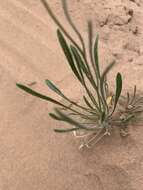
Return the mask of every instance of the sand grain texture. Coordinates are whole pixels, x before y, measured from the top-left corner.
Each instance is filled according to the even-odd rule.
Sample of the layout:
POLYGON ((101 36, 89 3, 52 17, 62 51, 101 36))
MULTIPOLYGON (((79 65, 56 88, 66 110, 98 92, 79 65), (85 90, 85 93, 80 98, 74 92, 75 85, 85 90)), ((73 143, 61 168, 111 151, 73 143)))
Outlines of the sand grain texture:
MULTIPOLYGON (((33 88, 42 92, 57 97, 53 93, 49 91, 44 83, 44 79, 48 78, 52 80, 64 90, 66 94, 74 98, 78 97, 81 92, 80 86, 76 82, 67 65, 56 38, 56 27, 46 12, 39 0, 5 0, 0 2, 0 89, 0 114, 1 118, 0 131, 0 190, 139 190, 143 189, 143 130, 142 126, 137 126, 130 127, 130 136, 124 140, 116 133, 110 138, 106 138, 92 150, 77 151, 78 143, 71 135, 60 135, 53 132, 53 128, 66 126, 65 124, 54 121, 48 117, 48 112, 52 110, 52 105, 36 98, 32 97, 16 88, 15 83, 20 82, 28 85, 33 83, 33 88)), ((124 90, 131 89, 133 85, 137 84, 139 89, 143 91, 143 81, 141 80, 143 72, 143 2, 138 0, 96 0, 69 0, 70 8, 70 12, 78 25, 85 39, 87 30, 86 19, 93 19, 95 33, 100 33, 100 47, 101 63, 103 67, 111 60, 115 58, 118 64, 115 70, 123 73, 124 81, 124 90)), ((68 30, 70 31, 61 9, 61 5, 59 0, 51 0, 49 3, 68 30)), ((111 81, 114 81, 112 76, 111 81)))

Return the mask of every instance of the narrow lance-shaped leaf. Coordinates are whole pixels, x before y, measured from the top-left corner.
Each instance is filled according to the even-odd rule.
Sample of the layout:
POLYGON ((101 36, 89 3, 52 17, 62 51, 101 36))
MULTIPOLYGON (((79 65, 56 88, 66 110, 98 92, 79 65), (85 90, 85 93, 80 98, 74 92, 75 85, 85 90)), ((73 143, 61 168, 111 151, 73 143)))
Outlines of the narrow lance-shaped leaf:
POLYGON ((96 98, 95 100, 94 96, 88 88, 86 86, 86 91, 89 97, 99 112, 100 112, 100 110, 97 103, 96 98))
MULTIPOLYGON (((85 68, 87 72, 87 69, 84 64, 80 56, 74 47, 75 46, 71 46, 71 49, 74 56, 75 60, 77 64, 77 67, 79 71, 81 77, 80 81, 81 79, 81 82, 86 90, 91 100, 96 106, 97 108, 98 106, 98 105, 96 101, 88 89, 85 83, 84 76, 83 77, 83 72, 82 68, 84 68, 85 71, 85 68)), ((89 81, 92 82, 92 78, 90 78, 89 81)), ((88 73, 86 73, 86 74, 89 78, 88 73)))
MULTIPOLYGON (((75 131, 80 129, 77 127, 73 127, 75 128, 61 129, 54 129, 55 132, 61 133, 65 133, 75 131)), ((53 119, 60 121, 64 121, 64 119, 63 119, 59 116, 57 116, 57 115, 53 113, 49 113, 49 116, 53 119)))
POLYGON ((18 87, 28 93, 34 96, 42 99, 53 103, 57 105, 61 106, 68 109, 73 110, 67 106, 66 106, 63 104, 47 96, 41 94, 31 89, 24 85, 20 84, 16 84, 17 86, 18 87))
MULTIPOLYGON (((86 62, 84 64, 84 62, 81 57, 79 53, 75 47, 73 46, 71 46, 71 49, 74 56, 75 60, 77 64, 77 66, 82 77, 83 83, 83 85, 92 102, 97 106, 95 107, 98 107, 98 103, 92 98, 91 99, 91 94, 90 94, 85 82, 85 77, 89 80, 90 84, 95 88, 95 81, 92 75, 88 69, 86 62), (85 75, 82 74, 84 73, 85 75)), ((99 95, 97 89, 97 85, 96 87, 96 92, 99 97, 99 95)))
POLYGON ((73 105, 75 105, 75 106, 84 110, 88 112, 90 112, 87 108, 82 106, 71 100, 62 93, 50 80, 45 80, 45 81, 49 88, 62 97, 73 105))
POLYGON ((82 53, 82 50, 72 37, 66 30, 63 26, 59 21, 55 15, 54 14, 46 0, 41 0, 41 1, 48 13, 55 23, 61 30, 72 43, 78 48, 81 53, 82 53))
POLYGON ((98 88, 99 90, 99 79, 96 67, 94 63, 93 48, 93 27, 92 22, 90 19, 88 22, 88 33, 89 47, 89 55, 91 63, 93 69, 95 74, 96 80, 94 78, 94 83, 96 86, 97 99, 100 111, 101 111, 101 100, 99 92, 98 88))
POLYGON ((67 43, 64 37, 60 31, 61 30, 57 30, 57 35, 61 46, 66 57, 71 68, 73 72, 80 82, 81 82, 81 78, 75 66, 72 55, 69 48, 67 43))
POLYGON ((97 99, 100 111, 101 111, 101 101, 102 101, 100 97, 99 90, 99 81, 100 81, 97 71, 96 66, 94 62, 93 47, 93 27, 92 22, 90 19, 88 22, 88 32, 89 48, 89 55, 91 63, 92 69, 93 69, 95 74, 94 81, 94 85, 96 86, 95 88, 97 95, 97 99), (96 81, 95 79, 96 76, 96 81))
POLYGON ((89 75, 87 66, 82 58, 82 57, 80 53, 77 49, 77 48, 72 45, 71 44, 71 48, 74 53, 78 59, 79 61, 79 65, 80 63, 81 68, 86 75, 88 73, 89 75))
POLYGON ((60 95, 64 95, 63 94, 50 80, 46 79, 45 81, 49 88, 55 92, 60 95))
POLYGON ((78 128, 70 128, 66 129, 54 129, 55 132, 62 133, 72 132, 80 129, 78 128))
POLYGON ((101 123, 103 123, 105 119, 105 112, 102 112, 101 119, 101 123))
POLYGON ((84 83, 84 79, 83 72, 81 65, 81 62, 79 61, 81 61, 79 57, 76 53, 75 50, 71 44, 70 49, 71 47, 71 51, 73 55, 75 62, 77 66, 78 71, 79 71, 81 77, 82 83, 84 83))
POLYGON ((52 119, 60 121, 62 121, 62 119, 55 114, 53 113, 49 113, 49 115, 52 119))
POLYGON ((127 94, 127 100, 126 107, 127 107, 130 101, 130 95, 128 91, 127 94))
POLYGON ((74 112, 75 113, 76 113, 81 116, 84 116, 88 118, 88 116, 82 113, 81 113, 78 111, 74 109, 59 102, 47 96, 41 94, 29 88, 28 87, 21 84, 16 84, 17 86, 18 87, 28 93, 34 96, 45 100, 53 103, 57 105, 61 106, 61 107, 74 112))
MULTIPOLYGON (((86 77, 89 81, 91 85, 91 87, 92 85, 94 89, 95 87, 95 81, 93 77, 91 72, 90 72, 86 63, 85 61, 85 64, 83 59, 82 61, 82 59, 79 52, 78 51, 74 46, 71 46, 72 50, 72 51, 77 62, 77 64, 79 68, 80 71, 81 69, 80 73, 81 72, 83 71, 86 77)), ((83 85, 87 92, 89 96, 90 96, 89 92, 89 90, 88 90, 86 85, 84 81, 86 80, 84 78, 83 80, 84 85, 83 83, 83 85)), ((95 103, 97 108, 98 106, 98 105, 96 101, 94 101, 94 105, 95 103)), ((97 85, 96 87, 96 91, 98 94, 97 89, 97 85)), ((93 101, 93 97, 92 100, 91 97, 90 97, 91 101, 93 101)), ((82 74, 83 76, 83 73, 82 74)))
POLYGON ((108 73, 112 68, 115 64, 115 61, 112 62, 112 63, 107 66, 103 73, 101 77, 100 84, 100 88, 102 99, 104 103, 104 105, 102 105, 108 109, 108 106, 106 100, 106 95, 104 89, 105 85, 104 87, 105 83, 105 80, 106 76, 108 73))
POLYGON ((91 20, 89 20, 88 23, 88 34, 89 46, 88 50, 89 48, 89 53, 91 64, 97 78, 97 71, 94 63, 93 52, 93 26, 91 20))
POLYGON ((107 66, 103 73, 101 77, 101 83, 103 84, 105 78, 108 73, 112 68, 115 64, 117 62, 113 61, 112 63, 107 66))
POLYGON ((116 90, 114 103, 114 107, 112 112, 111 115, 113 114, 116 108, 119 98, 121 94, 122 88, 122 77, 120 73, 117 73, 116 80, 116 90))
POLYGON ((94 109, 92 105, 91 105, 88 100, 84 95, 83 98, 86 104, 89 108, 94 109))
MULTIPOLYGON (((74 128, 62 129, 54 129, 55 132, 62 133, 70 132, 78 130, 80 128, 75 127, 74 128)), ((49 116, 53 119, 60 121, 63 121, 63 119, 55 114, 53 113, 49 113, 49 116)))
POLYGON ((62 91, 58 89, 57 86, 54 85, 50 80, 46 79, 45 81, 48 87, 53 91, 62 97, 68 100, 68 98, 61 92, 62 91))
POLYGON ((81 129, 90 130, 95 130, 93 128, 84 126, 85 125, 82 125, 70 117, 68 117, 68 116, 57 109, 55 109, 56 114, 57 112, 58 117, 59 117, 65 122, 69 123, 69 124, 77 127, 81 129))
MULTIPOLYGON (((83 54, 86 54, 85 46, 83 38, 78 29, 78 26, 77 28, 73 21, 69 13, 67 4, 67 0, 60 0, 62 1, 63 9, 65 16, 70 25, 74 31, 77 35, 80 41, 82 46, 82 50, 83 54)), ((81 50, 76 44, 76 46, 81 53, 81 50)), ((74 44, 75 46, 75 43, 74 44)))
POLYGON ((98 76, 100 77, 100 71, 99 64, 98 51, 98 47, 99 35, 97 35, 94 45, 94 59, 97 71, 98 76))

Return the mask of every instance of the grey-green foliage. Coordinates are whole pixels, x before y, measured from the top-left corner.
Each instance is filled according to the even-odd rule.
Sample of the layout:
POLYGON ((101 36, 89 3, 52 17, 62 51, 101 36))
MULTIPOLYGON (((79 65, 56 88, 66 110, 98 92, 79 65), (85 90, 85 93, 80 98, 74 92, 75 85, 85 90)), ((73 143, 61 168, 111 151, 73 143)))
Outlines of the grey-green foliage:
MULTIPOLYGON (((116 90, 114 106, 112 111, 110 112, 106 101, 108 94, 106 90, 106 86, 108 86, 106 79, 108 73, 116 62, 111 63, 103 72, 102 75, 99 67, 98 48, 98 35, 93 45, 93 38, 92 25, 91 21, 88 22, 89 34, 89 52, 91 60, 91 64, 87 59, 87 54, 83 38, 76 27, 73 23, 71 18, 68 13, 66 1, 62 1, 63 6, 65 15, 70 24, 80 39, 82 48, 75 41, 57 19, 51 10, 48 4, 45 0, 41 0, 46 9, 55 22, 58 26, 57 34, 59 42, 66 58, 71 69, 78 80, 86 91, 86 96, 83 96, 83 100, 86 102, 86 106, 79 105, 71 100, 62 93, 50 80, 45 80, 48 87, 60 96, 73 105, 72 108, 66 105, 61 103, 58 101, 46 96, 39 93, 21 84, 17 84, 18 87, 31 94, 38 97, 62 107, 65 109, 70 111, 85 119, 94 121, 94 118, 96 118, 96 123, 102 122, 106 119, 108 123, 108 117, 112 117, 111 116, 115 110, 117 103, 121 93, 122 87, 122 78, 120 73, 117 74, 116 81, 116 90), (95 90, 91 92, 91 87, 95 90), (88 80, 88 85, 86 84, 88 80), (91 85, 89 88, 89 83, 91 85)), ((75 127, 71 130, 76 130, 82 126, 83 129, 93 130, 93 129, 80 124, 80 121, 76 121, 67 115, 56 109, 56 113, 50 113, 51 117, 60 121, 64 121, 69 123, 75 127)), ((58 132, 60 132, 72 131, 68 129, 61 130, 59 128, 58 132)))
MULTIPOLYGON (((53 91, 64 99, 66 103, 62 103, 52 98, 35 91, 26 86, 21 84, 17 84, 18 87, 23 90, 32 95, 45 100, 53 103, 60 107, 56 108, 54 113, 48 113, 52 118, 59 121, 63 121, 72 125, 73 128, 55 129, 56 132, 68 132, 81 130, 92 131, 99 129, 103 129, 108 130, 108 126, 112 126, 112 121, 116 123, 114 116, 121 95, 122 89, 122 77, 121 73, 117 73, 115 83, 116 86, 114 95, 110 97, 110 91, 107 76, 109 72, 113 67, 115 65, 115 61, 114 61, 106 67, 104 71, 101 71, 99 62, 98 49, 99 38, 98 34, 94 41, 92 22, 88 20, 88 30, 89 46, 85 47, 84 41, 78 29, 74 24, 69 14, 67 5, 66 0, 62 0, 63 10, 68 21, 70 25, 74 31, 77 35, 81 43, 79 44, 74 40, 70 34, 66 29, 59 21, 50 8, 46 0, 40 0, 49 14, 58 27, 57 31, 57 35, 60 45, 67 60, 67 62, 78 81, 84 89, 86 94, 84 94, 82 98, 84 103, 82 105, 72 100, 63 93, 54 83, 49 80, 46 80, 46 85, 53 91), (107 102, 108 98, 112 98, 110 102, 107 102), (90 60, 86 57, 88 53, 90 60), (92 124, 92 126, 86 124, 88 123, 92 124), (84 122, 80 121, 84 120, 84 122)), ((127 100, 127 104, 135 104, 143 100, 141 99, 135 101, 136 89, 135 87, 134 94, 131 101, 128 93, 127 100)), ((122 119, 117 118, 117 123, 122 123, 122 119)), ((132 110, 131 116, 136 112, 132 110)))

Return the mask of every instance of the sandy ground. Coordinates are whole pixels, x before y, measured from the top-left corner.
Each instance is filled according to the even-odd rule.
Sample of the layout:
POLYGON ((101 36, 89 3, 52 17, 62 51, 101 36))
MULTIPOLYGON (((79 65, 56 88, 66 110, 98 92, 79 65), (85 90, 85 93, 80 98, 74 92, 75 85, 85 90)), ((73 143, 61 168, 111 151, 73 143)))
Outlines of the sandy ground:
MULTIPOLYGON (((48 113, 52 109, 52 105, 31 96, 23 92, 16 88, 15 83, 20 82, 28 85, 33 82, 37 82, 32 87, 38 91, 57 97, 49 91, 44 83, 44 79, 48 78, 52 80, 62 88, 66 94, 72 97, 78 97, 81 91, 80 87, 76 82, 66 63, 61 50, 57 42, 56 33, 56 27, 46 12, 39 0, 1 0, 0 5, 0 90, 0 114, 1 118, 0 131, 0 190, 139 190, 143 189, 143 130, 142 126, 130 126, 130 136, 122 140, 118 133, 114 133, 110 138, 106 138, 94 148, 90 150, 78 151, 78 142, 70 135, 61 135, 53 133, 53 128, 61 127, 66 125, 55 121, 49 118, 48 113)), ((131 90, 133 85, 138 84, 138 89, 143 90, 143 81, 141 80, 143 73, 143 4, 142 0, 85 0, 69 0, 70 7, 70 11, 85 38, 87 29, 86 22, 89 18, 93 20, 95 32, 100 34, 100 46, 101 64, 104 65, 112 59, 115 58, 118 64, 115 69, 123 73, 124 81, 124 91, 131 90)), ((66 22, 61 7, 60 0, 47 0, 63 23, 70 29, 66 22)))

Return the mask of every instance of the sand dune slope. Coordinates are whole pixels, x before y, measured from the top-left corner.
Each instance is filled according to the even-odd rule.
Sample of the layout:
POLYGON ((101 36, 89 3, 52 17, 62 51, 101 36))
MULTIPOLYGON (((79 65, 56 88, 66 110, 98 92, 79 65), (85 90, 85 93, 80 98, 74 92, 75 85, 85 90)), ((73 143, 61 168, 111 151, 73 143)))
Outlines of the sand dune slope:
MULTIPOLYGON (((16 88, 15 83, 20 82, 29 85, 33 83, 32 88, 49 95, 56 96, 49 91, 43 81, 47 78, 52 80, 64 90, 66 94, 74 98, 78 97, 81 92, 80 85, 76 81, 69 69, 62 52, 57 42, 56 31, 56 27, 46 12, 39 0, 5 0, 0 2, 0 91, 0 114, 1 118, 0 127, 0 190, 139 190, 143 189, 143 130, 142 126, 130 126, 130 137, 123 139, 115 132, 111 138, 106 138, 94 148, 90 150, 78 151, 78 142, 70 135, 61 135, 53 133, 53 128, 67 126, 62 123, 58 123, 49 118, 48 112, 52 110, 52 105, 31 96, 23 92, 16 88)), ((143 92, 143 81, 141 80, 143 73, 143 18, 143 5, 142 1, 136 0, 133 1, 129 0, 99 0, 95 1, 91 0, 69 0, 70 8, 70 12, 78 25, 85 39, 87 30, 86 19, 92 19, 95 27, 95 33, 100 33, 100 48, 101 62, 103 66, 112 59, 116 59, 118 64, 114 71, 122 71, 125 81, 124 90, 131 89, 133 85, 137 84, 139 89, 143 92)), ((60 0, 47 0, 63 23, 70 30, 62 12, 60 0)))

